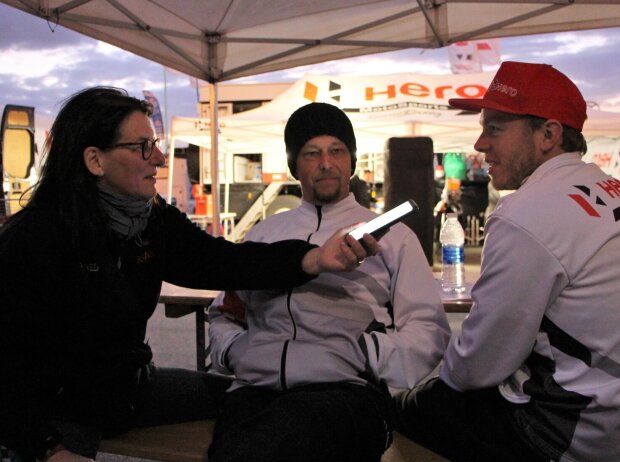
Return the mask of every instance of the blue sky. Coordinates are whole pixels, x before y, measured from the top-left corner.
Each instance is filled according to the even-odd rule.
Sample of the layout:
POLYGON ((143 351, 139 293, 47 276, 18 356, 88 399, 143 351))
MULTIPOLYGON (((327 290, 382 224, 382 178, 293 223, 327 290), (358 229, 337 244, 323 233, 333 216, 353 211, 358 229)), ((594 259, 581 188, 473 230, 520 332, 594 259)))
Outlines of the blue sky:
MULTIPOLYGON (((39 123, 48 123, 58 111, 60 103, 68 96, 86 87, 96 85, 111 85, 125 88, 134 96, 141 96, 143 90, 150 90, 157 96, 167 116, 197 116, 197 95, 188 77, 165 69, 161 65, 58 26, 53 32, 47 22, 0 3, 0 108, 7 104, 34 106, 39 123), (164 93, 164 79, 168 85, 164 93)), ((620 112, 620 28, 594 30, 501 39, 502 60, 514 60, 552 64, 575 81, 588 101, 596 102, 601 109, 620 112)), ((279 82, 295 80, 307 72, 347 75, 363 75, 408 72, 427 74, 449 74, 450 70, 447 49, 427 50, 412 49, 309 66, 242 79, 246 82, 260 81, 279 82)))

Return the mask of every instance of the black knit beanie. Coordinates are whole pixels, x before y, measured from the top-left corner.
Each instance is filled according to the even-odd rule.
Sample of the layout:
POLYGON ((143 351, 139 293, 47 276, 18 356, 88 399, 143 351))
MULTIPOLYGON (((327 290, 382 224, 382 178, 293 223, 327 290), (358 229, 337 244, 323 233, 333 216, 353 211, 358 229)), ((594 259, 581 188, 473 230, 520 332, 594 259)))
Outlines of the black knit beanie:
POLYGON ((336 137, 346 145, 351 155, 351 176, 355 172, 356 160, 356 141, 352 125, 346 114, 338 107, 325 103, 310 103, 296 110, 290 117, 286 125, 284 132, 288 166, 293 177, 298 178, 296 171, 296 161, 301 149, 308 140, 318 136, 328 135, 336 137))

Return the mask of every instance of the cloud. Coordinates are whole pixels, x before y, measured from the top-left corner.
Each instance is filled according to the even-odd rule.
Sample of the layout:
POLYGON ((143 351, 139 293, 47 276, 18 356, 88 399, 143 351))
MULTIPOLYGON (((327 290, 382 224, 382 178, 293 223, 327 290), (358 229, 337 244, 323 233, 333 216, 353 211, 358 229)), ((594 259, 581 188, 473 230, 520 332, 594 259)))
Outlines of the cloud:
POLYGON ((537 52, 535 56, 546 57, 554 57, 564 55, 574 55, 578 54, 596 52, 597 49, 603 49, 611 45, 613 40, 610 36, 600 32, 588 34, 580 34, 572 33, 554 34, 551 41, 546 41, 546 44, 553 42, 557 45, 549 49, 543 49, 537 52))
POLYGON ((47 49, 52 49, 70 45, 72 46, 90 41, 87 37, 76 34, 61 26, 57 26, 42 19, 22 12, 15 8, 0 4, 0 52, 4 52, 5 49, 13 47, 26 51, 30 50, 35 51, 41 51, 47 49))
POLYGON ((61 65, 68 70, 75 68, 75 66, 88 60, 88 54, 92 52, 92 45, 78 45, 80 46, 52 48, 44 50, 22 49, 15 46, 2 51, 2 60, 0 63, 0 74, 6 74, 15 76, 22 79, 39 78, 51 73, 61 65))
POLYGON ((168 99, 164 93, 164 73, 163 66, 113 46, 90 38, 22 12, 0 3, 0 104, 0 108, 6 104, 35 106, 37 117, 52 118, 57 112, 62 102, 72 94, 84 88, 96 85, 106 85, 124 88, 132 95, 142 98, 142 90, 152 90, 162 103, 166 98, 168 102, 168 115, 196 116, 196 101, 195 90, 190 87, 188 77, 178 74, 166 73, 168 99))
POLYGON ((446 49, 428 50, 408 49, 363 56, 298 67, 290 69, 241 78, 231 81, 235 83, 280 82, 293 82, 301 78, 307 73, 318 74, 347 75, 380 75, 402 73, 437 74, 446 74, 451 72, 446 49))

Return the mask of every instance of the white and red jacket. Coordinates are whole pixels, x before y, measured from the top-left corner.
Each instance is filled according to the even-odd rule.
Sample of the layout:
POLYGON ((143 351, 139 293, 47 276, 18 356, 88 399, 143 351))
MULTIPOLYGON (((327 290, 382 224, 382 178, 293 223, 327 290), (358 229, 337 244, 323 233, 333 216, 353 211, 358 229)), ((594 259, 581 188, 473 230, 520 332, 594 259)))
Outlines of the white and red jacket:
MULTIPOLYGON (((402 389, 414 386, 432 371, 439 363, 449 338, 449 328, 436 285, 416 235, 406 225, 396 224, 380 241, 382 250, 378 255, 367 258, 361 266, 352 272, 324 273, 305 285, 285 291, 246 291, 238 293, 247 303, 247 330, 232 322, 213 307, 209 311, 209 333, 215 370, 234 373, 236 379, 231 389, 249 385, 281 390, 300 385, 323 382, 374 383, 402 389)), ((348 224, 371 220, 375 214, 356 203, 352 194, 336 204, 316 206, 304 201, 299 208, 273 216, 255 226, 245 240, 271 242, 293 238, 304 239, 311 243, 321 245, 337 230, 348 224)), ((221 304, 221 297, 213 305, 221 304)))
POLYGON ((596 165, 583 163, 578 153, 566 153, 544 162, 516 192, 502 199, 485 225, 485 238, 480 277, 472 290, 474 305, 462 326, 462 332, 448 347, 440 375, 444 381, 460 391, 496 386, 508 401, 516 403, 514 419, 517 430, 555 461, 620 461, 620 181, 607 176, 596 165))

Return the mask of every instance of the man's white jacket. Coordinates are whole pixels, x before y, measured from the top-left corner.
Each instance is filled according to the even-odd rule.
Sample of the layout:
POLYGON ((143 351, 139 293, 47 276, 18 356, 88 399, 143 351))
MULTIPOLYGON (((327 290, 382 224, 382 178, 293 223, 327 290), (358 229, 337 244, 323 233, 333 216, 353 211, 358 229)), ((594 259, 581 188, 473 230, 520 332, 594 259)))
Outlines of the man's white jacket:
MULTIPOLYGON (((417 237, 406 225, 396 223, 380 241, 382 251, 378 255, 367 258, 354 272, 324 273, 302 286, 284 291, 244 291, 238 293, 247 304, 247 330, 232 321, 215 307, 223 302, 220 295, 209 311, 209 333, 212 359, 215 370, 235 374, 233 389, 247 385, 283 390, 300 385, 323 382, 373 383, 399 389, 413 387, 431 372, 439 363, 449 338, 450 332, 437 287, 417 237)), ((337 230, 347 225, 372 219, 375 214, 356 203, 350 193, 347 198, 334 204, 317 207, 303 200, 300 208, 273 216, 255 226, 245 240, 271 242, 294 238, 321 245, 337 230)))
POLYGON ((502 199, 485 225, 485 238, 480 277, 472 289, 473 307, 463 323, 461 332, 448 347, 440 374, 443 380, 460 391, 498 386, 505 399, 513 403, 515 429, 552 459, 564 462, 587 461, 620 461, 620 181, 605 175, 596 165, 583 163, 578 153, 565 153, 542 163, 516 192, 502 199))

